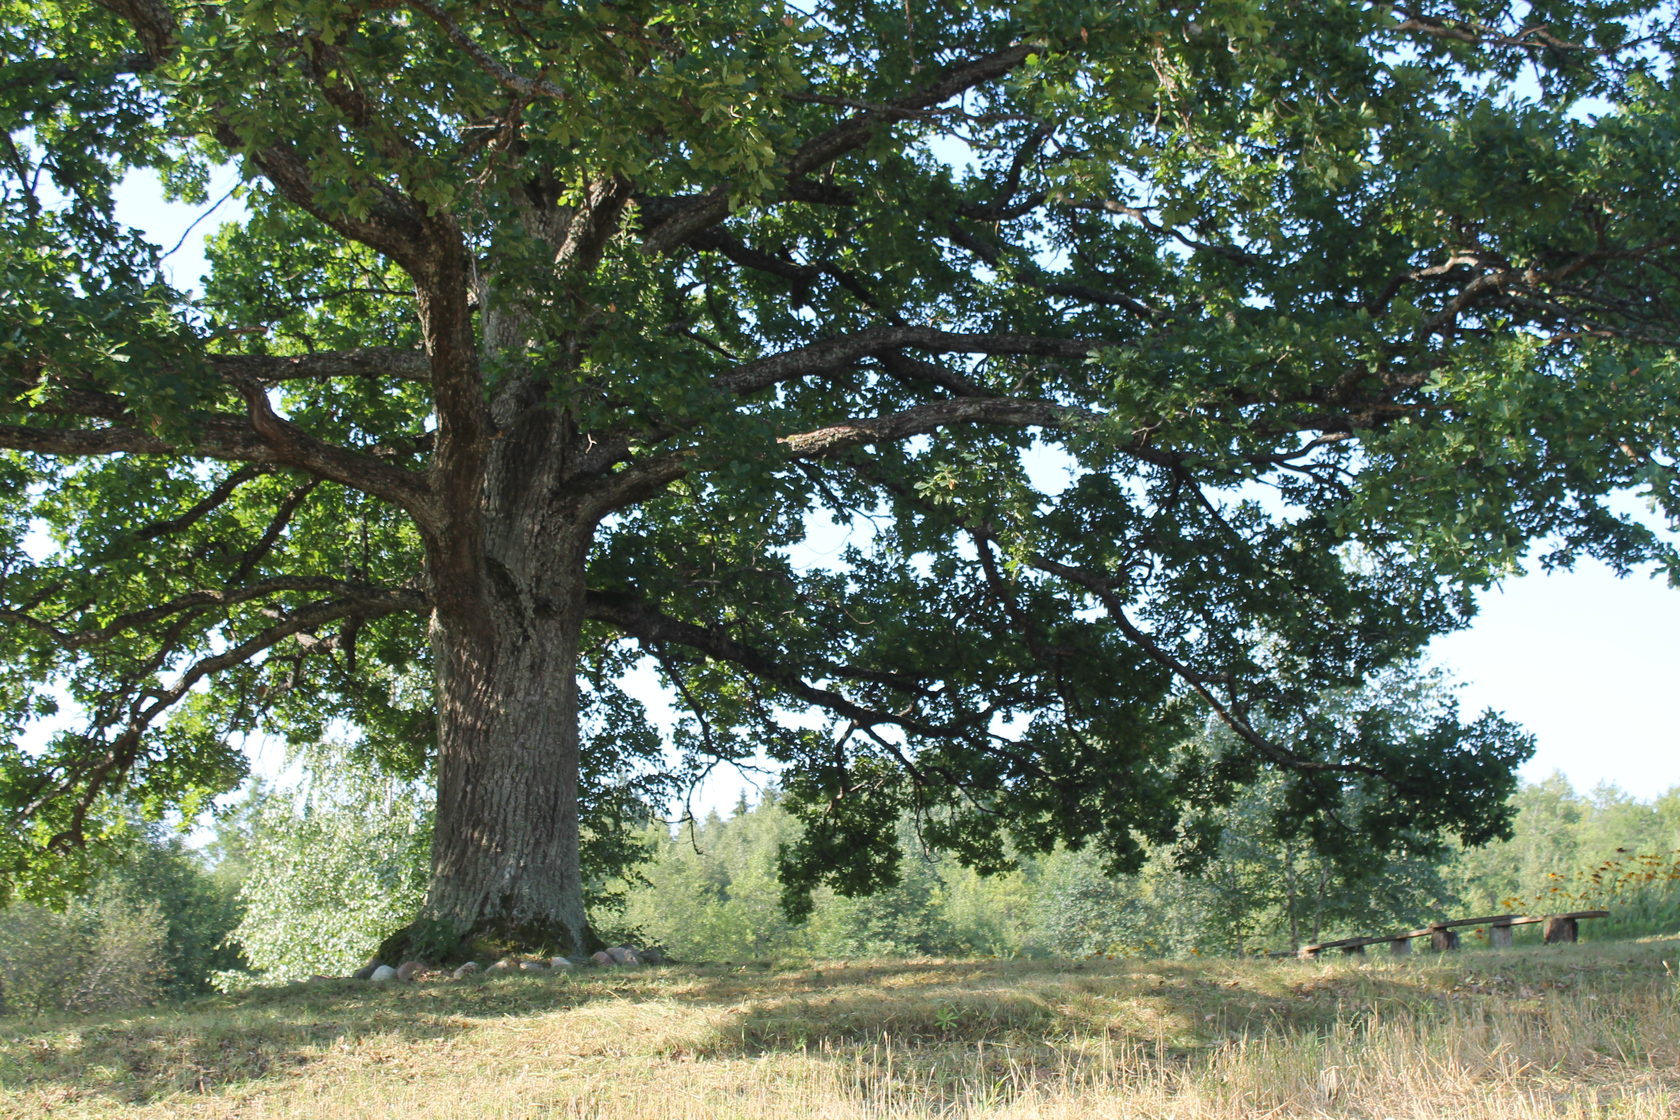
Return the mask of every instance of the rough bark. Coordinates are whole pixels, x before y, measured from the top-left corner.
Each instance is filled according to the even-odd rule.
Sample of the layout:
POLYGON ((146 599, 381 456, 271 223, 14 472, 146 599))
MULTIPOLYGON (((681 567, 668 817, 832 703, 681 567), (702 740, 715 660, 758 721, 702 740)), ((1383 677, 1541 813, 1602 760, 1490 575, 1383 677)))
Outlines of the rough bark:
POLYGON ((549 948, 568 955, 591 947, 579 866, 578 789, 579 757, 576 670, 582 597, 581 571, 572 580, 549 582, 538 595, 510 585, 486 597, 482 620, 433 619, 433 632, 438 662, 438 794, 431 883, 422 916, 445 925, 455 938, 484 938, 524 948, 549 948))
MULTIPOLYGON (((594 526, 567 482, 573 441, 568 417, 530 380, 510 376, 492 390, 489 421, 496 435, 482 451, 479 500, 472 516, 430 545, 434 611, 430 626, 437 673, 438 794, 430 889, 416 930, 433 942, 487 941, 512 948, 576 954, 595 948, 584 910, 579 853, 579 745, 577 666, 585 599, 585 561, 594 526)), ((492 315, 486 333, 489 346, 512 349, 517 326, 492 315)))

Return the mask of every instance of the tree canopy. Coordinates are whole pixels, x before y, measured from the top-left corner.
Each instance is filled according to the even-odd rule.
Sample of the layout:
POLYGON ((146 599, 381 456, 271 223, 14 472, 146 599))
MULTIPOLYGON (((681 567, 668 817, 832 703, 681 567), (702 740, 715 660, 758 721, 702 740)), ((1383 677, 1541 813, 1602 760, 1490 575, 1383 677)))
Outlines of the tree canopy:
POLYGON ((1119 867, 1275 769, 1298 812, 1375 851, 1449 828, 1472 842, 1498 833, 1524 739, 1496 717, 1413 722, 1318 703, 1467 620, 1472 592, 1544 540, 1548 562, 1674 563, 1668 547, 1606 499, 1633 488, 1676 516, 1676 35, 1673 5, 1617 0, 1427 4, 1214 0, 1198 3, 583 0, 554 4, 3 0, 0 178, 0 701, 8 731, 0 762, 0 865, 9 888, 47 893, 121 799, 192 812, 244 773, 232 736, 252 727, 315 740, 341 720, 367 764, 433 776, 440 799, 425 917, 447 933, 574 947, 587 942, 579 852, 606 852, 640 798, 707 765, 767 751, 805 828, 782 860, 792 899, 819 881, 861 890, 892 879, 897 847, 876 841, 912 809, 931 838, 982 869, 1061 840, 1099 843, 1119 867), (247 218, 216 233, 202 293, 170 289, 153 246, 116 218, 112 190, 132 169, 155 168, 182 199, 203 202, 212 168, 241 167, 247 218), (648 656, 689 716, 666 745, 619 680, 648 656), (30 749, 20 736, 63 692, 87 723, 30 749), (1189 745, 1208 711, 1235 733, 1219 752, 1189 745), (837 531, 845 547, 824 563, 799 546, 837 531))

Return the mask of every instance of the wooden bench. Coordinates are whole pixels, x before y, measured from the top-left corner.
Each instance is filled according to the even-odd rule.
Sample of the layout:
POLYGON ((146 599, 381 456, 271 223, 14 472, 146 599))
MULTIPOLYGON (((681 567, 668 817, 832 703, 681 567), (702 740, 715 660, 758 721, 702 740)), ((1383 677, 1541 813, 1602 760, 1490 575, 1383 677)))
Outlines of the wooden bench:
MULTIPOLYGON (((1339 950, 1345 954, 1364 954, 1366 946, 1388 944, 1393 955, 1410 954, 1412 938, 1429 937, 1431 949, 1442 952, 1459 947, 1458 928, 1487 926, 1491 948, 1510 947, 1513 942, 1512 930, 1515 926, 1543 923, 1543 941, 1547 944, 1576 942, 1578 935, 1578 921, 1585 919, 1607 917, 1610 913, 1604 909, 1543 916, 1527 916, 1508 914, 1433 922, 1420 929, 1371 937, 1350 938, 1303 946, 1294 955, 1304 959, 1313 959, 1326 950, 1339 950)), ((1276 953, 1272 956, 1289 956, 1289 953, 1276 953)))

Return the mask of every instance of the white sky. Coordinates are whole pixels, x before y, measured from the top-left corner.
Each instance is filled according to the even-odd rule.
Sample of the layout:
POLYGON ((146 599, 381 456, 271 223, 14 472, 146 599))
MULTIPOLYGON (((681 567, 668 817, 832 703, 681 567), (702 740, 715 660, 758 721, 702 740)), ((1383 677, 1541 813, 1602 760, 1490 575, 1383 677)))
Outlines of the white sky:
POLYGON ((1645 800, 1680 785, 1680 738, 1674 705, 1680 697, 1680 591, 1644 574, 1618 580, 1603 564, 1589 560, 1570 572, 1523 575, 1479 597, 1480 612, 1471 628, 1439 639, 1430 647, 1435 659, 1463 682, 1461 701, 1469 712, 1490 707, 1521 723, 1537 737, 1537 752, 1522 776, 1536 781, 1560 770, 1579 791, 1607 782, 1645 800))
MULTIPOLYGON (((1675 703, 1680 697, 1680 591, 1647 574, 1619 580, 1597 562, 1585 562, 1574 571, 1516 577, 1479 597, 1480 612, 1470 628, 1435 641, 1430 657, 1464 683, 1461 698, 1466 715, 1493 707, 1536 734, 1538 753, 1522 774, 1533 781, 1561 771, 1579 791, 1608 782, 1641 799, 1651 799, 1680 784, 1680 733, 1676 729, 1675 703)), ((173 245, 204 209, 163 203, 155 181, 135 175, 126 186, 121 198, 126 217, 164 247, 173 245)), ((177 287, 192 287, 203 271, 202 234, 241 214, 237 202, 230 202, 197 228, 168 263, 177 287)), ((696 809, 728 808, 742 788, 739 780, 721 773, 695 800, 696 809)), ((231 171, 224 171, 210 189, 212 201, 231 185, 231 171)), ((265 747, 259 770, 279 765, 278 751, 265 747)))

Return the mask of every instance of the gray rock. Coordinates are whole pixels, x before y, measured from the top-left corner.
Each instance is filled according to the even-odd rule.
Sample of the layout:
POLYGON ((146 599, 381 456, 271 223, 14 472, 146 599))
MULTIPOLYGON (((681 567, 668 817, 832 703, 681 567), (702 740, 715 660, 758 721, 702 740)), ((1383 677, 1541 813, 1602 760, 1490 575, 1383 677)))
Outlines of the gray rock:
POLYGON ((598 951, 591 955, 591 959, 595 964, 605 966, 611 966, 617 963, 615 959, 606 951, 598 951))
POLYGON ((397 979, 405 983, 414 981, 427 967, 422 961, 410 960, 399 965, 397 969, 397 979))
POLYGON ((636 951, 630 946, 620 945, 607 948, 605 952, 614 963, 621 965, 639 963, 639 958, 636 958, 636 951))
POLYGON ((352 978, 358 980, 367 980, 371 979, 375 971, 382 966, 382 962, 376 959, 372 959, 366 965, 352 973, 352 978))
POLYGON ((656 946, 642 948, 638 951, 644 963, 654 965, 667 963, 663 950, 656 946))
POLYGON ((521 963, 518 958, 509 956, 500 959, 490 966, 490 971, 502 972, 519 970, 521 963))
POLYGON ((398 978, 398 971, 386 965, 379 965, 371 974, 369 978, 372 982, 378 983, 395 982, 398 978))
POLYGON ((553 958, 549 961, 549 968, 557 970, 569 970, 575 967, 573 962, 566 958, 557 956, 553 958))
POLYGON ((456 968, 451 974, 452 978, 458 980, 480 971, 480 966, 475 962, 469 961, 456 968))
POLYGON ((532 960, 520 961, 519 967, 521 971, 539 971, 546 970, 548 966, 545 961, 532 960))

